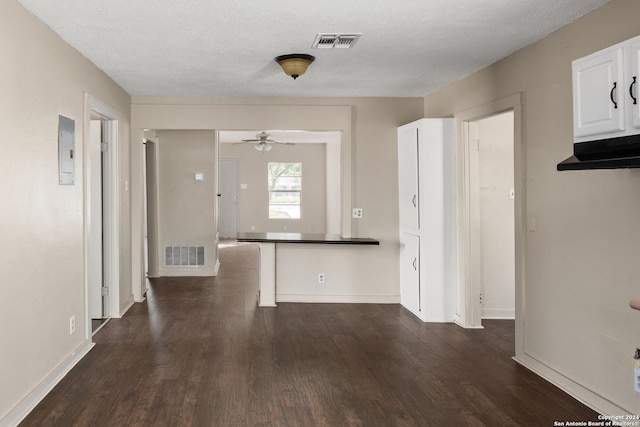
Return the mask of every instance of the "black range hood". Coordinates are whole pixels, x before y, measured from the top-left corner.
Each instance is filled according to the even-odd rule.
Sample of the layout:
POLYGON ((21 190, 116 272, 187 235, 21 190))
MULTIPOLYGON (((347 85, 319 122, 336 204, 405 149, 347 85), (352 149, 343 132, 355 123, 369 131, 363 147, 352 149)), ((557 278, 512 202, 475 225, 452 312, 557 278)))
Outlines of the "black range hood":
POLYGON ((574 170, 607 169, 628 168, 640 168, 640 135, 629 136, 607 139, 578 143, 574 143, 574 155, 568 158, 557 165, 557 171, 574 170))

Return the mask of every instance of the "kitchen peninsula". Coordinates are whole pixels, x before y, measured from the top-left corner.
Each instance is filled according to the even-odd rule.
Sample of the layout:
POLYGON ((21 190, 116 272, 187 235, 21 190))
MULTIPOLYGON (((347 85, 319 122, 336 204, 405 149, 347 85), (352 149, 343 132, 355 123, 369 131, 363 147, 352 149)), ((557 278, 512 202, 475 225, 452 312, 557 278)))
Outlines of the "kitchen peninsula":
POLYGON ((349 238, 338 235, 332 234, 296 233, 282 233, 268 232, 264 233, 252 232, 239 232, 236 239, 239 242, 250 242, 259 243, 260 247, 260 262, 259 287, 260 291, 259 302, 260 306, 276 306, 276 245, 281 244, 305 244, 344 245, 380 245, 380 241, 369 238, 349 238))

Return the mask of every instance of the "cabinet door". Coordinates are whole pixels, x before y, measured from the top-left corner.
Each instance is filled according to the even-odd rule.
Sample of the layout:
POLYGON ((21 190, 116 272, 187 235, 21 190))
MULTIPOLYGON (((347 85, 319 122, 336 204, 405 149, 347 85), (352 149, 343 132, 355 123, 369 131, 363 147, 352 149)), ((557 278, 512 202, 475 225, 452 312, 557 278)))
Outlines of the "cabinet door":
POLYGON ((403 127, 398 129, 398 173, 399 195, 399 218, 401 227, 407 227, 415 230, 419 229, 419 199, 418 176, 418 129, 415 127, 403 127))
POLYGON ((638 88, 638 81, 640 78, 640 39, 631 44, 629 75, 628 74, 627 81, 626 96, 631 107, 632 121, 632 126, 635 128, 640 128, 640 112, 638 96, 639 93, 638 88))
POLYGON ((623 47, 616 46, 579 59, 573 62, 573 102, 574 124, 574 138, 623 131, 624 127, 625 90, 627 89, 623 77, 623 47))
POLYGON ((400 284, 401 304, 418 316, 421 310, 420 289, 420 256, 419 249, 420 237, 401 232, 400 243, 400 284))

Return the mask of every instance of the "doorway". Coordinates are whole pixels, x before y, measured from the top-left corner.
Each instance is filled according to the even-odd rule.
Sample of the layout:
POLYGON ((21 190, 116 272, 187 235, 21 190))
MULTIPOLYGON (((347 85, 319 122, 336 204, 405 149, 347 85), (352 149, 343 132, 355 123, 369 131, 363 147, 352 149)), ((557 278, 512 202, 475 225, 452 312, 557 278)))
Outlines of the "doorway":
POLYGON ((91 329, 94 334, 105 321, 107 302, 105 298, 108 294, 108 285, 105 281, 105 257, 104 220, 107 216, 104 210, 109 205, 104 201, 105 165, 105 153, 107 146, 103 129, 107 123, 100 115, 93 113, 90 123, 90 145, 89 150, 92 174, 90 182, 91 202, 91 226, 96 232, 91 234, 89 245, 89 269, 88 273, 89 279, 88 296, 89 316, 91 320, 91 329))
POLYGON ((118 191, 117 157, 118 149, 118 114, 107 105, 87 94, 85 98, 84 149, 85 190, 85 252, 86 338, 90 339, 93 332, 103 324, 106 318, 120 317, 119 296, 119 262, 118 191))
POLYGON ((220 238, 235 238, 238 231, 239 200, 238 199, 239 188, 238 179, 238 168, 239 163, 238 159, 219 159, 219 210, 219 228, 220 238))
MULTIPOLYGON (((463 112, 458 115, 458 132, 457 153, 458 257, 459 261, 457 294, 456 323, 465 328, 482 328, 482 318, 515 318, 515 339, 517 348, 522 348, 523 317, 521 300, 524 293, 525 232, 524 227, 525 200, 524 171, 525 162, 521 136, 522 130, 521 94, 516 94, 463 112), (513 169, 505 174, 512 178, 512 183, 501 184, 501 190, 490 191, 493 185, 489 184, 481 191, 481 169, 494 168, 510 168, 503 165, 483 165, 480 160, 482 139, 478 132, 487 135, 482 126, 495 124, 493 120, 507 122, 501 126, 512 148, 511 156, 513 169), (487 225, 482 226, 482 216, 502 231, 513 229, 513 238, 506 237, 513 245, 493 242, 488 245, 502 246, 503 254, 508 252, 508 268, 496 268, 496 264, 505 263, 501 255, 491 254, 489 265, 482 265, 487 259, 482 237, 492 233, 487 225), (502 212, 499 217, 491 208, 483 205, 492 202, 480 199, 482 193, 494 192, 502 204, 513 207, 509 213, 502 212), (483 272, 485 281, 494 280, 498 277, 514 279, 504 281, 500 289, 510 289, 506 292, 483 285, 483 272), (498 298, 490 302, 495 308, 482 312, 489 292, 498 298), (509 304, 502 304, 508 300, 509 304)), ((498 175, 505 175, 503 169, 498 175)))
POLYGON ((149 289, 149 279, 159 277, 159 264, 158 266, 159 252, 158 232, 159 226, 158 201, 158 179, 157 156, 157 141, 144 138, 144 153, 145 159, 143 167, 144 171, 144 182, 143 189, 145 221, 144 222, 144 235, 145 283, 144 292, 149 289))
POLYGON ((514 115, 512 110, 469 123, 469 134, 477 149, 472 161, 477 162, 477 166, 472 164, 472 169, 477 171, 477 175, 473 176, 475 191, 479 229, 471 236, 477 236, 479 273, 477 277, 479 281, 481 308, 481 319, 515 319, 515 270, 514 201, 515 197, 514 178, 514 115))

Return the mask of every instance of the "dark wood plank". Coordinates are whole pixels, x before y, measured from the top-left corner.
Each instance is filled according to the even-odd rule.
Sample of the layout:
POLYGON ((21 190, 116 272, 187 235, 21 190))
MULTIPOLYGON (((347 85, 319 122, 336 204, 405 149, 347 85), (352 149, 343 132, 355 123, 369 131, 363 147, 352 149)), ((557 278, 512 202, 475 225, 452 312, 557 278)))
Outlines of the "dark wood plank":
POLYGON ((485 330, 466 330, 451 324, 424 324, 399 305, 351 304, 281 304, 276 308, 257 308, 258 251, 255 244, 235 243, 221 248, 221 269, 217 278, 166 278, 154 280, 146 302, 133 306, 123 318, 110 320, 94 337, 96 346, 25 419, 22 426, 410 426, 551 426, 555 420, 596 420, 596 413, 513 361, 514 329, 513 321, 485 321, 485 330))

